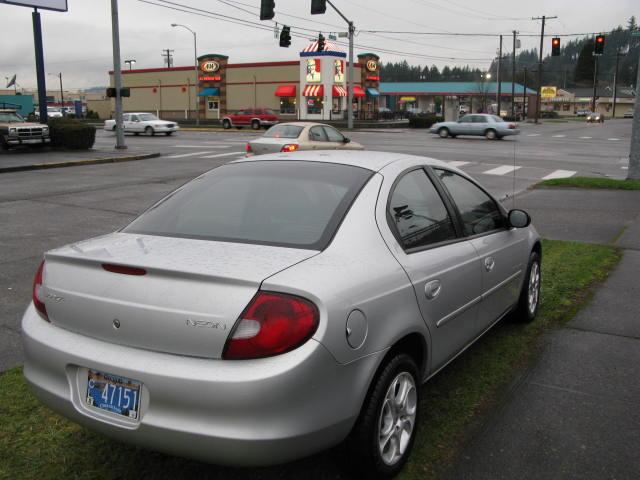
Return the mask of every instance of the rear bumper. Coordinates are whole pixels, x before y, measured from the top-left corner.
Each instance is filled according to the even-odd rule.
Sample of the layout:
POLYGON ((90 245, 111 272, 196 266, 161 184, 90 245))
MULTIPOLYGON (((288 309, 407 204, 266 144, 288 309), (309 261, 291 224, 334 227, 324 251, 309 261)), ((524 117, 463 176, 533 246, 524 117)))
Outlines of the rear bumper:
POLYGON ((267 359, 244 361, 225 361, 167 354, 116 345, 87 337, 59 328, 41 319, 31 304, 23 316, 22 331, 25 356, 24 375, 40 400, 54 410, 76 422, 111 437, 155 450, 219 464, 250 466, 282 463, 311 454, 339 443, 350 432, 367 390, 354 387, 363 384, 362 379, 372 375, 379 360, 376 354, 346 365, 339 364, 321 344, 312 340, 292 352, 267 359), (89 407, 85 403, 88 368, 124 376, 142 382, 140 420, 127 419, 89 407))

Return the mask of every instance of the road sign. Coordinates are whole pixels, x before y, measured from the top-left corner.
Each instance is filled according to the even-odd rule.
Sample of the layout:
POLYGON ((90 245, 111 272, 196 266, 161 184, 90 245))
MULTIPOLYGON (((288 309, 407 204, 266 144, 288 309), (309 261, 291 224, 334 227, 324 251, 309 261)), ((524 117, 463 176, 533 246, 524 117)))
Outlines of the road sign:
POLYGON ((68 11, 67 0, 0 0, 0 3, 12 4, 15 5, 36 8, 45 9, 59 11, 68 11))

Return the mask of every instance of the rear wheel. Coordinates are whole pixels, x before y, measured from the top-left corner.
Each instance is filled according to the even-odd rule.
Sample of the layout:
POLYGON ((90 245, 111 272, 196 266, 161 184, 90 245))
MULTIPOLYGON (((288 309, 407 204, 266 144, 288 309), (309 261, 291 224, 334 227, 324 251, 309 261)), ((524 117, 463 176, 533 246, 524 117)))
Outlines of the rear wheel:
POLYGON ((491 129, 488 129, 485 133, 485 137, 490 140, 494 140, 497 138, 497 134, 495 130, 491 129))
POLYGON ((526 323, 532 322, 536 317, 539 305, 540 298, 541 276, 541 264, 539 252, 533 251, 530 255, 529 263, 517 306, 512 316, 515 321, 526 323))
POLYGON ((224 129, 229 129, 231 128, 231 124, 230 120, 226 119, 224 119, 222 123, 224 129))
POLYGON ((167 136, 171 136, 173 132, 165 132, 166 137, 167 136))
POLYGON ((144 131, 146 135, 150 136, 154 136, 155 134, 155 132, 153 128, 149 126, 147 127, 146 127, 144 131))
POLYGON ((442 138, 447 138, 449 135, 449 131, 448 129, 443 127, 438 130, 438 135, 442 138))
POLYGON ((415 362, 410 356, 400 352, 386 363, 372 385, 357 421, 347 441, 350 461, 358 471, 359 478, 380 479, 392 478, 400 472, 406 462, 411 451, 416 434, 419 414, 419 372, 415 362))
POLYGON ((259 130, 261 126, 259 121, 257 120, 253 120, 251 124, 252 129, 255 130, 259 130))

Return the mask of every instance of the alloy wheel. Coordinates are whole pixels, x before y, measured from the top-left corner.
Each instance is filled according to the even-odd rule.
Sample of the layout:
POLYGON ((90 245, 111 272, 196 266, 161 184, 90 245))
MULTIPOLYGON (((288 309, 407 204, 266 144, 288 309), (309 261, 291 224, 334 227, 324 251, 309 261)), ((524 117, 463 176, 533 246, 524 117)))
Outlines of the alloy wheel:
POLYGON ((530 273, 528 288, 528 306, 529 312, 532 316, 535 313, 538 305, 540 286, 540 271, 538 262, 533 262, 531 266, 530 273))

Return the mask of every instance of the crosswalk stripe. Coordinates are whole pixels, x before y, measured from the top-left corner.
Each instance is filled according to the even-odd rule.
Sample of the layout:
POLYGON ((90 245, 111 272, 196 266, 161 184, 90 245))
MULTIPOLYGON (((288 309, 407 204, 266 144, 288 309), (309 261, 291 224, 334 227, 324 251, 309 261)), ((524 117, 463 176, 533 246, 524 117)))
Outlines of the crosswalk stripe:
MULTIPOLYGON (((200 158, 215 158, 229 156, 237 155, 241 155, 244 153, 242 152, 232 152, 228 153, 224 153, 211 155, 204 156, 200 158)), ((210 152, 205 152, 208 153, 210 152)))
POLYGON ((451 166, 455 168, 458 168, 465 165, 467 165, 471 162, 461 161, 447 161, 449 162, 445 162, 450 166, 451 166))
POLYGON ((566 137, 566 135, 562 135, 564 134, 560 135, 553 135, 554 138, 562 138, 566 137))
POLYGON ((593 137, 589 136, 582 136, 578 138, 582 139, 590 139, 593 137))
POLYGON ((482 172, 483 174, 492 175, 503 175, 509 173, 510 173, 521 168, 521 166, 504 165, 493 169, 487 170, 489 171, 482 172))
POLYGON ((544 180, 559 178, 567 178, 572 176, 576 174, 577 173, 576 171, 560 170, 556 170, 550 174, 543 177, 541 178, 544 180))
MULTIPOLYGON (((173 145, 172 148, 197 148, 201 149, 204 145, 173 145)), ((231 145, 208 145, 205 147, 213 149, 223 149, 230 148, 233 146, 231 145)))
POLYGON ((617 138, 609 138, 606 140, 613 141, 618 141, 621 139, 617 138))
POLYGON ((527 136, 531 137, 540 136, 540 134, 528 134, 527 136))
POLYGON ((193 152, 184 154, 172 155, 165 157, 168 158, 181 158, 193 156, 202 155, 211 153, 211 151, 201 151, 199 152, 193 152))

